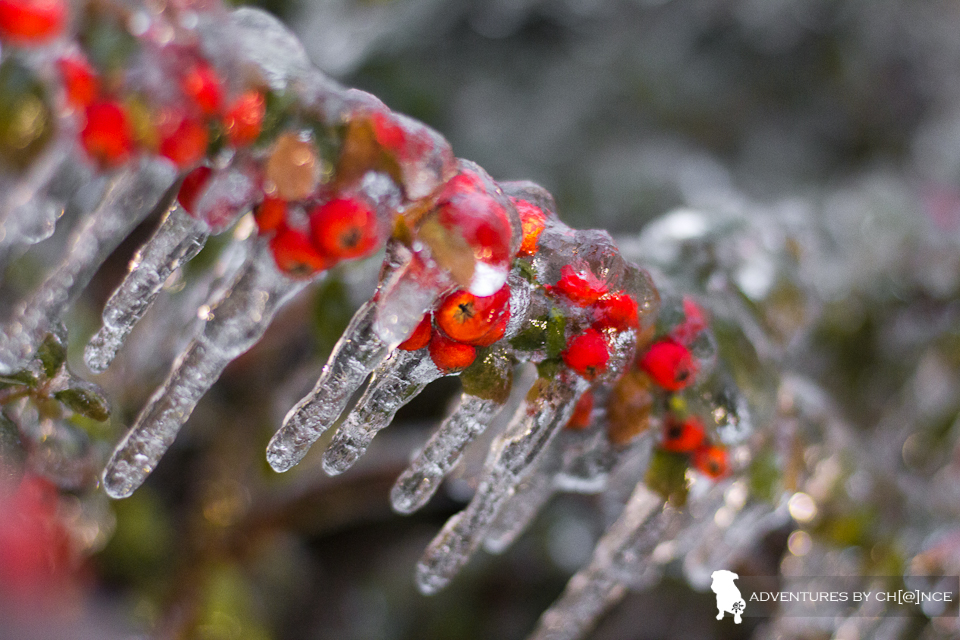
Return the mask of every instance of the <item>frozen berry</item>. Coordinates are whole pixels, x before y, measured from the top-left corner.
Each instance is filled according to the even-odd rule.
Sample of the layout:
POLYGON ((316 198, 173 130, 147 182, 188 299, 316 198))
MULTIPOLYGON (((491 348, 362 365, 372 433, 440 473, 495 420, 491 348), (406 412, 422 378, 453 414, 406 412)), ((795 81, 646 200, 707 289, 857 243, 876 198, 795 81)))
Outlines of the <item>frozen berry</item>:
POLYGON ((67 18, 67 4, 62 0, 0 0, 0 39, 22 45, 31 45, 44 43, 59 34, 67 18))
POLYGON ((476 350, 474 346, 450 340, 439 332, 434 332, 429 342, 429 353, 435 365, 443 372, 447 374, 460 372, 470 366, 476 358, 476 350))
POLYGON ((212 173, 212 168, 205 166, 201 166, 192 171, 184 178, 178 193, 178 200, 181 206, 190 214, 194 214, 196 202, 202 191, 207 184, 212 173))
POLYGON ((589 427, 592 421, 592 414, 594 403, 594 398, 592 390, 588 390, 581 396, 576 405, 569 421, 566 426, 567 429, 577 430, 589 427))
POLYGON ((133 149, 133 143, 128 115, 121 104, 113 102, 98 102, 86 107, 86 122, 80 136, 82 145, 89 155, 103 165, 109 167, 115 167, 129 159, 133 149))
POLYGON ((436 311, 437 325, 447 336, 457 341, 472 344, 483 342, 485 338, 509 312, 510 287, 504 286, 491 296, 479 297, 463 290, 456 291, 448 295, 440 304, 436 311))
POLYGON ((552 290, 564 296, 577 305, 584 307, 592 305, 608 292, 607 286, 601 281, 588 269, 577 269, 570 265, 564 265, 561 269, 561 277, 552 290))
POLYGON ((294 277, 308 277, 329 267, 327 259, 316 250, 307 234, 298 230, 283 226, 270 241, 270 247, 277 265, 280 270, 294 277))
POLYGON ((668 391, 679 391, 692 383, 698 368, 697 364, 689 350, 681 344, 670 338, 666 338, 653 344, 642 357, 640 361, 640 367, 649 374, 656 384, 668 391))
POLYGON ((688 453, 694 451, 703 444, 705 437, 704 427, 700 419, 695 416, 691 416, 682 421, 673 416, 668 416, 664 423, 663 436, 661 447, 668 451, 680 453, 688 453))
POLYGON ((58 69, 63 80, 67 101, 71 105, 75 107, 86 107, 94 101, 99 92, 99 80, 92 66, 83 58, 79 56, 70 56, 58 59, 58 69))
POLYGON ((287 202, 281 199, 267 196, 259 205, 254 208, 254 217, 258 226, 258 230, 261 235, 277 230, 286 220, 287 208, 287 202))
POLYGON ((595 304, 595 321, 594 326, 599 329, 612 329, 616 331, 625 331, 631 329, 636 329, 639 325, 638 307, 636 301, 628 294, 623 292, 615 294, 607 294, 600 298, 595 304))
POLYGON ((590 328, 572 338, 568 344, 567 349, 561 354, 564 361, 568 366, 588 380, 592 380, 606 369, 609 359, 607 344, 602 335, 594 329, 590 328))
POLYGON ((718 445, 703 445, 695 451, 692 457, 693 466, 702 473, 715 480, 719 479, 725 476, 729 473, 729 464, 727 451, 722 447, 718 445))
POLYGON ((219 111, 222 100, 222 94, 221 81, 213 67, 205 61, 199 61, 189 67, 181 80, 181 88, 184 94, 205 114, 213 114, 219 111))
POLYGON ((537 251, 539 237, 545 227, 546 217, 543 211, 535 205, 525 200, 512 199, 520 217, 522 229, 522 239, 520 247, 517 253, 521 256, 533 256, 537 251))
POLYGON ((510 246, 512 238, 511 222, 503 205, 489 194, 483 180, 473 172, 465 171, 447 182, 438 204, 438 218, 441 225, 447 229, 454 231, 471 247, 477 260, 493 265, 508 264, 511 258, 510 246))
POLYGON ((229 107, 224 118, 224 126, 227 138, 234 147, 241 147, 251 144, 259 137, 266 112, 265 100, 259 91, 248 91, 239 96, 229 107))
POLYGON ((163 156, 173 161, 178 167, 183 168, 191 167, 200 161, 206 155, 209 138, 209 132, 204 123, 198 119, 186 115, 170 113, 164 116, 159 126, 161 138, 158 152, 163 156))
POLYGON ((422 319, 408 339, 398 345, 399 349, 407 351, 416 351, 426 346, 430 341, 432 328, 431 323, 431 317, 428 312, 422 319))
POLYGON ((379 245, 378 225, 375 211, 370 206, 354 198, 338 198, 327 202, 313 209, 310 214, 310 226, 314 242, 323 253, 338 260, 357 258, 366 256, 375 251, 379 245))

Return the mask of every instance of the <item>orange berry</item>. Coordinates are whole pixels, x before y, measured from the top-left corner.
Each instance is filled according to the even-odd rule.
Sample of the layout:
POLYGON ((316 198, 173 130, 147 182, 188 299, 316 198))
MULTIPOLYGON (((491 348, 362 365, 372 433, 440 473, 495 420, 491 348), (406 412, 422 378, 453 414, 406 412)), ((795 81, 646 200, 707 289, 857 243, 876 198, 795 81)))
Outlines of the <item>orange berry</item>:
POLYGON ((57 35, 61 32, 67 16, 67 4, 62 0, 0 0, 0 38, 16 44, 25 45, 41 44, 57 35))
POLYGON ((702 422, 695 416, 690 416, 684 421, 680 421, 674 416, 668 416, 664 423, 663 436, 661 447, 665 450, 680 453, 690 453, 702 445, 705 439, 705 431, 702 422))
POLYGON ((476 350, 474 346, 454 341, 444 336, 439 332, 433 332, 429 344, 429 353, 435 365, 445 374, 457 373, 470 366, 476 358, 476 350))
POLYGON ((222 100, 222 83, 214 68, 205 61, 199 61, 190 66, 181 80, 181 88, 184 94, 204 113, 209 115, 219 111, 222 100))
POLYGON ((363 257, 375 251, 378 247, 380 242, 376 215, 374 210, 363 202, 353 198, 336 198, 314 208, 310 214, 310 226, 313 239, 317 246, 324 254, 339 260, 363 257))
POLYGON ((232 145, 239 147, 245 146, 252 143, 259 137, 266 112, 265 100, 260 92, 252 90, 244 93, 231 103, 224 118, 224 126, 227 137, 232 145))
POLYGON ((407 351, 415 351, 420 349, 427 345, 430 341, 432 329, 430 313, 427 313, 422 319, 408 339, 398 345, 399 349, 407 351))
POLYGON ((671 338, 665 338, 653 344, 642 357, 640 361, 640 367, 650 375, 654 382, 667 391, 679 391, 693 382, 698 366, 689 349, 671 338))
POLYGON ((483 342, 502 320, 505 315, 509 319, 509 308, 510 290, 506 285, 491 296, 479 297, 464 290, 457 290, 447 296, 440 304, 435 313, 438 327, 449 337, 457 341, 475 345, 483 342))
POLYGON ((285 273, 296 278, 308 277, 329 267, 328 260, 316 250, 306 233, 283 225, 270 242, 270 248, 278 268, 285 273))
POLYGON ((609 353, 606 342, 601 334, 594 329, 589 328, 582 333, 573 337, 568 344, 567 348, 561 355, 565 363, 572 369, 588 380, 592 380, 606 369, 609 359, 609 353))
POLYGON ((503 338, 510 320, 509 304, 507 304, 505 311, 493 327, 482 337, 471 343, 478 347, 484 347, 489 346, 497 342, 503 338))
POLYGON ((287 208, 287 202, 283 199, 267 196, 261 203, 254 208, 254 217, 258 226, 258 230, 261 235, 277 230, 286 220, 287 208))
POLYGON ((212 173, 212 168, 205 166, 200 166, 187 174, 182 183, 177 197, 180 204, 188 213, 195 214, 195 205, 201 191, 206 185, 210 178, 212 173))
POLYGON ((581 396, 576 405, 569 421, 566 426, 567 429, 577 430, 589 427, 592 421, 592 412, 594 404, 594 398, 592 390, 588 390, 581 396))
POLYGON ((537 251, 539 237, 546 225, 546 216, 540 208, 526 200, 512 199, 520 218, 522 230, 522 241, 517 256, 533 256, 537 251))
POLYGON ((88 106, 86 110, 86 122, 80 134, 81 143, 89 155, 103 165, 109 167, 115 167, 129 159, 133 149, 133 143, 129 118, 123 106, 115 102, 98 102, 88 106))
POLYGON ((99 93, 99 80, 93 67, 80 55, 60 58, 57 64, 65 89, 67 102, 74 107, 85 107, 91 104, 99 93))
POLYGON ((721 446, 715 445, 705 444, 695 451, 692 458, 693 465, 697 470, 711 478, 717 480, 725 476, 729 473, 729 464, 727 450, 721 446))

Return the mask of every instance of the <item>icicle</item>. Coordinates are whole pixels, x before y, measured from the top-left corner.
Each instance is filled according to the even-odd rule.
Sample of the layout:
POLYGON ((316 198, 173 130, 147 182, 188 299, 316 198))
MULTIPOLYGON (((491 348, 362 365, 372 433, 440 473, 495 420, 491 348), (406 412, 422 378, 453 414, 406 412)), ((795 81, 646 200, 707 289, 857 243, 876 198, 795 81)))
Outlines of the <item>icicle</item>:
POLYGON ((554 478, 555 464, 545 464, 548 460, 542 460, 541 464, 528 475, 517 487, 514 493, 508 500, 490 527, 483 542, 485 551, 496 554, 503 553, 529 525, 544 506, 556 492, 554 478))
POLYGON ((422 391, 425 386, 443 375, 429 358, 418 352, 395 350, 390 356, 375 372, 364 395, 338 430, 323 456, 323 468, 330 475, 336 475, 348 469, 366 450, 376 433, 390 424, 398 410, 422 391))
POLYGON ((492 400, 483 399, 464 393, 456 410, 446 418, 411 464, 398 479, 391 492, 392 508, 401 513, 411 513, 421 507, 433 496, 443 479, 459 461, 464 450, 487 426, 505 405, 492 400))
POLYGON ((257 342, 283 303, 306 285, 305 281, 290 280, 278 272, 266 244, 256 239, 257 247, 231 287, 212 305, 201 335, 195 338, 178 359, 166 382, 154 395, 140 414, 136 422, 115 450, 104 472, 104 488, 114 498, 127 497, 140 486, 155 467, 200 399, 219 377, 226 365, 257 342))
POLYGON ((549 381, 541 379, 504 433, 499 436, 492 445, 476 495, 464 510, 450 519, 429 546, 417 567, 417 585, 424 594, 432 594, 444 587, 467 561, 479 545, 504 501, 513 491, 525 472, 559 429, 568 422, 577 399, 587 388, 587 382, 575 374, 564 371, 549 381))
POLYGON ((292 408, 285 418, 283 425, 268 445, 267 458, 272 468, 279 472, 287 471, 300 461, 314 442, 330 427, 343 411, 352 394, 369 374, 387 355, 387 347, 374 330, 377 313, 376 301, 368 301, 357 311, 343 335, 336 344, 313 391, 292 408))
POLYGON ((201 250, 208 236, 207 225, 191 216, 180 206, 179 202, 175 202, 152 237, 137 253, 131 262, 128 275, 108 300, 103 312, 103 326, 91 340, 85 351, 85 362, 93 372, 102 372, 110 365, 126 338, 157 296, 170 275, 192 258, 201 250))
POLYGON ((4 248, 19 244, 32 244, 48 238, 53 233, 57 218, 64 212, 61 198, 54 197, 51 192, 58 191, 63 178, 64 169, 77 171, 77 164, 67 162, 67 153, 63 148, 55 147, 31 164, 26 174, 0 182, 0 247, 4 248))
POLYGON ((597 544, 591 563, 572 577, 562 595, 541 617, 535 630, 528 640, 578 640, 584 636, 604 613, 623 598, 627 589, 619 575, 612 574, 610 570, 615 567, 634 572, 632 582, 652 582, 659 572, 651 569, 651 552, 662 540, 661 536, 667 520, 676 515, 676 511, 662 511, 664 500, 641 483, 634 491, 620 517, 597 544))
POLYGON ((144 160, 139 167, 123 171, 114 178, 97 210, 91 214, 73 234, 65 257, 34 293, 20 305, 14 319, 0 335, 0 371, 14 371, 34 352, 38 339, 38 333, 48 323, 60 317, 74 298, 86 285, 104 260, 116 247, 155 207, 172 185, 176 177, 174 169, 166 162, 144 160))

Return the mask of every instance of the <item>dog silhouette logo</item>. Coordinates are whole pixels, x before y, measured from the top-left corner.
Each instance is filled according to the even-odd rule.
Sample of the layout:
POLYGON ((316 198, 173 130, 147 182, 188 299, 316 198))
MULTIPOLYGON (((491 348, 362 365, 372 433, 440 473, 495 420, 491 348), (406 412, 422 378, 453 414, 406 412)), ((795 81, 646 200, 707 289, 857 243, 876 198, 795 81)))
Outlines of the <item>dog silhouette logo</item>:
POLYGON ((711 589, 716 595, 718 614, 716 620, 722 620, 726 612, 733 615, 735 624, 741 624, 741 617, 746 607, 744 599, 734 581, 739 578, 738 574, 725 570, 717 570, 712 573, 712 580, 711 589))

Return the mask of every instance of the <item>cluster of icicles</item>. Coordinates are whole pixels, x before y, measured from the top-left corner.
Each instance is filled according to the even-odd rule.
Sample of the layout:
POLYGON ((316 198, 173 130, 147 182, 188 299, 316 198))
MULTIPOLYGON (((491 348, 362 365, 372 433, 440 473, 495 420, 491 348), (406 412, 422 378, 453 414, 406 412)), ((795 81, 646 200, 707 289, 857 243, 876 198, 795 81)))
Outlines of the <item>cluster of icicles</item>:
POLYGON ((203 325, 114 452, 102 477, 105 490, 115 498, 130 496, 153 470, 196 405, 229 363, 256 343, 282 305, 336 264, 386 251, 376 295, 358 310, 324 367, 314 390, 290 410, 266 452, 271 466, 280 473, 296 465, 324 432, 341 421, 322 461, 331 475, 348 470, 403 405, 441 376, 460 375, 464 392, 457 409, 442 422, 399 479, 390 495, 395 510, 408 514, 427 502, 470 444, 504 411, 514 412, 492 443, 472 501, 443 527, 417 567, 417 583, 425 594, 444 588, 477 549, 504 550, 556 490, 600 492, 612 477, 627 477, 635 490, 597 557, 541 622, 542 637, 577 637, 630 584, 649 584, 669 557, 650 555, 660 542, 680 534, 698 510, 670 507, 663 478, 643 483, 652 456, 667 456, 667 477, 678 463, 682 482, 708 511, 738 498, 713 483, 748 462, 728 455, 727 446, 742 441, 746 409, 735 390, 712 373, 717 364, 706 312, 691 299, 660 294, 647 272, 624 259, 606 231, 575 231, 558 220, 550 194, 530 182, 496 182, 474 163, 456 159, 443 137, 360 91, 342 89, 311 66, 297 40, 273 17, 251 8, 231 11, 211 3, 172 2, 160 13, 149 5, 94 3, 68 7, 57 0, 1 0, 3 169, 0 214, 7 245, 37 241, 50 232, 28 233, 44 209, 54 209, 64 172, 99 177, 102 191, 99 203, 75 229, 66 255, 0 332, 0 373, 16 372, 33 358, 39 343, 115 247, 159 205, 167 210, 157 231, 141 250, 103 312, 103 325, 86 349, 85 361, 93 372, 104 371, 172 273, 198 253, 208 238, 251 218, 256 224, 247 258, 230 286, 203 305, 203 325), (514 371, 525 362, 537 366, 528 389, 512 390, 514 371), (352 396, 367 382, 364 394, 347 412, 352 396))

